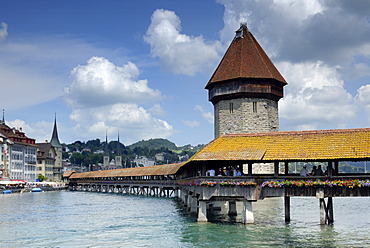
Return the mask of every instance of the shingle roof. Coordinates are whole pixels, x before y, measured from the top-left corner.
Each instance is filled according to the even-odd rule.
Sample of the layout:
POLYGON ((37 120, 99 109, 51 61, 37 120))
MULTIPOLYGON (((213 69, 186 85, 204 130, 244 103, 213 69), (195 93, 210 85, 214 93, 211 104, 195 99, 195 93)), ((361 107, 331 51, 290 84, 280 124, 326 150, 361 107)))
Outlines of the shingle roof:
POLYGON ((38 154, 37 159, 46 159, 48 157, 50 149, 52 148, 52 144, 50 143, 37 143, 36 145, 38 146, 39 150, 38 154))
POLYGON ((370 159, 370 128, 362 128, 360 129, 345 129, 327 130, 305 131, 293 131, 266 133, 255 133, 231 134, 218 137, 193 156, 187 163, 194 161, 220 161, 224 160, 254 161, 258 160, 265 161, 313 160, 344 159, 342 160, 359 159, 370 159))
POLYGON ((245 24, 242 24, 241 28, 236 32, 241 31, 241 37, 236 36, 230 45, 224 56, 208 83, 206 87, 208 89, 209 86, 214 83, 232 79, 243 78, 255 78, 274 79, 283 83, 284 84, 288 84, 276 68, 264 51, 252 34, 247 28, 245 24))
POLYGON ((102 171, 95 171, 80 173, 75 173, 70 176, 70 178, 83 178, 106 177, 115 177, 136 176, 140 176, 163 175, 171 175, 176 174, 176 173, 180 168, 183 164, 184 163, 178 163, 176 164, 170 164, 153 166, 143 167, 130 168, 124 169, 106 170, 102 171))

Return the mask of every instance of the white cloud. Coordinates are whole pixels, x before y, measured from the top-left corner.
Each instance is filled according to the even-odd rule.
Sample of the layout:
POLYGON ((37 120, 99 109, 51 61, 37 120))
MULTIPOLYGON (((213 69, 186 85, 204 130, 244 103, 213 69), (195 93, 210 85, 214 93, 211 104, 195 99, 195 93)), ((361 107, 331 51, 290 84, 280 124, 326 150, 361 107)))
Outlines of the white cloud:
POLYGON ((75 67, 71 73, 73 80, 72 84, 66 88, 66 96, 71 106, 85 107, 98 106, 102 106, 112 104, 119 102, 126 103, 139 103, 152 102, 161 98, 161 94, 160 91, 149 88, 147 80, 137 80, 139 73, 139 71, 135 64, 129 62, 121 67, 115 65, 108 60, 102 57, 92 57, 87 61, 87 65, 80 65, 75 67))
POLYGON ((158 9, 153 14, 151 18, 151 23, 144 38, 144 39, 151 47, 152 56, 159 58, 162 65, 169 70, 177 74, 181 74, 192 75, 205 69, 206 68, 213 68, 219 59, 219 52, 222 44, 216 41, 216 42, 205 43, 203 36, 194 37, 179 33, 181 32, 180 18, 172 11, 158 9))
POLYGON ((294 64, 287 62, 277 64, 289 84, 285 88, 285 97, 279 101, 280 117, 289 121, 288 126, 293 129, 314 129, 326 127, 344 127, 350 118, 355 118, 357 110, 352 96, 343 88, 344 82, 341 80, 337 71, 338 68, 328 66, 319 61, 315 63, 307 63, 294 64))
POLYGON ((361 55, 369 56, 369 52, 370 38, 370 27, 368 21, 368 14, 370 10, 370 2, 366 1, 352 1, 349 5, 347 1, 338 1, 334 2, 329 0, 306 0, 302 1, 286 0, 257 1, 253 0, 217 0, 225 6, 224 20, 225 26, 221 33, 221 40, 228 41, 234 36, 234 32, 238 27, 240 22, 247 22, 248 26, 259 41, 270 57, 280 60, 287 60, 292 62, 311 61, 323 60, 327 64, 337 64, 352 63, 356 56, 361 55))
POLYGON ((66 90, 66 97, 72 108, 70 119, 76 123, 74 130, 77 135, 86 138, 101 136, 108 130, 108 135, 116 135, 118 130, 123 138, 125 144, 134 142, 141 139, 158 138, 166 138, 173 134, 173 127, 167 122, 154 116, 160 116, 166 113, 159 104, 155 103, 147 109, 139 105, 142 103, 149 103, 154 102, 162 98, 161 91, 149 88, 147 80, 138 80, 139 75, 139 71, 135 64, 129 62, 122 66, 117 66, 108 60, 102 57, 93 57, 84 65, 76 66, 71 72, 73 80, 72 84, 66 90))
POLYGON ((53 122, 40 121, 35 123, 26 123, 24 120, 16 119, 12 121, 7 121, 6 123, 9 127, 13 128, 13 127, 19 130, 22 129, 26 136, 30 138, 36 139, 37 144, 38 143, 42 143, 46 141, 50 141, 52 135, 53 127, 53 122))
POLYGON ((107 129, 109 134, 116 135, 118 130, 120 131, 120 135, 125 138, 122 142, 126 144, 135 142, 135 141, 143 139, 156 138, 166 138, 173 134, 173 127, 165 121, 154 117, 145 109, 135 104, 122 103, 118 103, 112 105, 94 108, 74 109, 69 117, 78 124, 76 126, 74 131, 85 138, 98 137, 105 133, 107 129))
POLYGON ((370 84, 362 86, 357 90, 357 94, 356 99, 360 104, 370 105, 370 84))
POLYGON ((363 117, 367 119, 367 126, 369 126, 370 124, 370 84, 366 84, 368 85, 361 86, 357 91, 356 100, 356 102, 361 110, 363 111, 363 117))
POLYGON ((2 22, 0 24, 0 41, 5 40, 8 34, 7 29, 8 25, 6 23, 2 22))
POLYGON ((166 115, 166 111, 162 108, 160 104, 155 104, 148 110, 149 112, 150 113, 155 116, 164 116, 166 115))
POLYGON ((214 122, 214 117, 212 113, 210 112, 205 111, 203 107, 199 105, 196 105, 194 109, 195 110, 199 111, 204 119, 205 119, 211 124, 215 123, 214 122))
POLYGON ((195 121, 187 120, 183 120, 183 122, 182 120, 183 124, 189 127, 196 127, 200 126, 200 123, 199 122, 194 120, 195 121))

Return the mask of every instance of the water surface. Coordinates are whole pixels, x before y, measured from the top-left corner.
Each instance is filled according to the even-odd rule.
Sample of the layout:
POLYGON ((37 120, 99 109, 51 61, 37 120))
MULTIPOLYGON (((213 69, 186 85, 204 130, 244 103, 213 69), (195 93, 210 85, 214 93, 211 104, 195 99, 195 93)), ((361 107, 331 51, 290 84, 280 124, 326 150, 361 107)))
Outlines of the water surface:
POLYGON ((52 192, 0 195, 0 247, 162 247, 305 247, 370 247, 370 198, 334 198, 334 225, 319 225, 319 208, 317 199, 297 197, 291 199, 291 224, 284 224, 284 218, 283 199, 278 198, 265 199, 254 204, 255 225, 248 225, 225 223, 197 223, 196 219, 183 210, 178 201, 173 199, 89 192, 79 192, 57 191, 52 192))

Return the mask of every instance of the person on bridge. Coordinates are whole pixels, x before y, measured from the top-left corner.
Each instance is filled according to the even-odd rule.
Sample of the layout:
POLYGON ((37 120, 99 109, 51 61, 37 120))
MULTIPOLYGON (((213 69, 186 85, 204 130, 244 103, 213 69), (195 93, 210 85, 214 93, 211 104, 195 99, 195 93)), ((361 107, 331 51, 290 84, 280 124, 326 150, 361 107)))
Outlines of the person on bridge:
POLYGON ((300 176, 308 176, 309 174, 308 169, 307 171, 307 167, 305 164, 300 172, 300 176))
POLYGON ((206 176, 215 176, 215 170, 213 169, 211 169, 206 172, 206 176))
POLYGON ((317 166, 313 166, 313 168, 310 174, 310 176, 316 176, 317 174, 316 170, 317 172, 317 166))
POLYGON ((318 165, 318 167, 316 171, 316 176, 324 176, 324 172, 322 170, 321 165, 318 165))

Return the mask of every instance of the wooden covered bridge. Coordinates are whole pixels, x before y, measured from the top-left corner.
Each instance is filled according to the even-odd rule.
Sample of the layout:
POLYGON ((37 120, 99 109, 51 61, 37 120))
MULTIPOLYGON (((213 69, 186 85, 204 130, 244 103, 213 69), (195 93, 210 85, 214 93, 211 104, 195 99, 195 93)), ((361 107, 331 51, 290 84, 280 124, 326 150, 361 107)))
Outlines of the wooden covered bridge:
POLYGON ((320 224, 327 224, 334 222, 332 197, 370 197, 370 173, 359 173, 353 174, 341 173, 341 163, 348 161, 370 161, 370 128, 359 129, 350 129, 256 133, 232 134, 220 136, 206 145, 197 153, 185 163, 162 165, 155 166, 79 173, 66 172, 65 177, 69 182, 69 190, 124 193, 153 196, 179 197, 192 213, 196 214, 199 222, 208 220, 209 211, 218 211, 236 216, 236 220, 245 223, 254 223, 254 217, 252 203, 267 197, 285 197, 285 220, 290 222, 290 197, 299 196, 318 197, 320 204, 320 224), (297 162, 312 163, 319 163, 328 168, 326 176, 302 176, 289 170, 289 164, 297 162), (222 171, 238 168, 243 171, 243 176, 225 176, 222 171), (208 170, 220 171, 220 175, 214 176, 205 176, 208 170))

